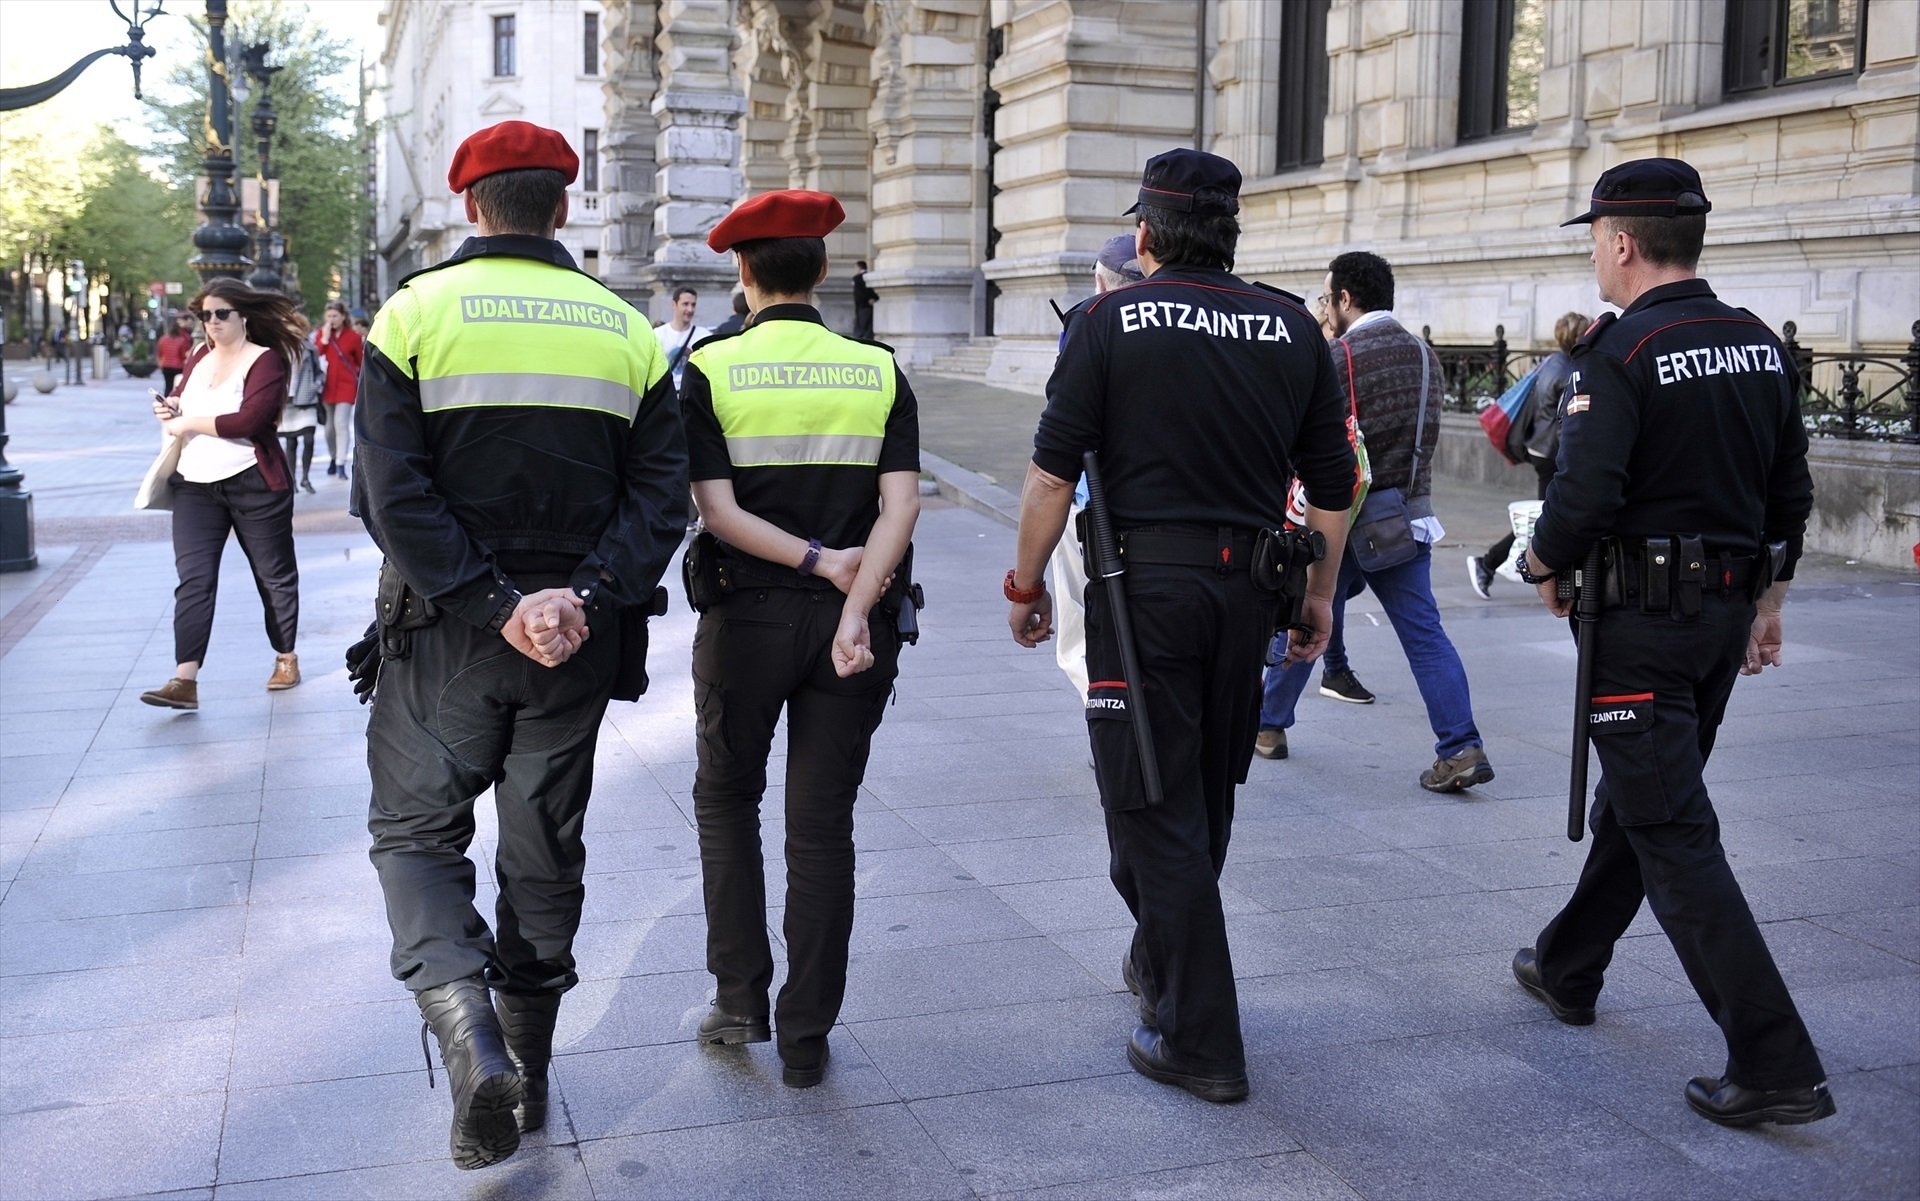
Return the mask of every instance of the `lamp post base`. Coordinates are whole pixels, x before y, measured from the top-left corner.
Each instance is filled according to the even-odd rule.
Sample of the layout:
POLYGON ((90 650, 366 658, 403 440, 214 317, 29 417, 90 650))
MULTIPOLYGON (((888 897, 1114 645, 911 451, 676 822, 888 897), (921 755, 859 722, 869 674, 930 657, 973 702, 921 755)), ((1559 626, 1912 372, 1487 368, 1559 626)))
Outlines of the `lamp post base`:
POLYGON ((37 556, 35 552, 31 494, 25 491, 0 491, 0 573, 33 570, 37 565, 37 556))

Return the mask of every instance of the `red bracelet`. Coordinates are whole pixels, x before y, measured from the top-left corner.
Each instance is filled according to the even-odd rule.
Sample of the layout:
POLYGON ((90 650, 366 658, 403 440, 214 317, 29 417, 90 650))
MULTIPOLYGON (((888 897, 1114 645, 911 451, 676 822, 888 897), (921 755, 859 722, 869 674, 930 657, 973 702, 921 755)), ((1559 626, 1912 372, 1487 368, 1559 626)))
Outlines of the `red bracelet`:
POLYGON ((1004 594, 1009 601, 1018 604, 1031 604, 1041 598, 1047 591, 1043 580, 1031 589, 1020 589, 1015 584, 1015 569, 1009 569, 1006 574, 1003 587, 1004 594))

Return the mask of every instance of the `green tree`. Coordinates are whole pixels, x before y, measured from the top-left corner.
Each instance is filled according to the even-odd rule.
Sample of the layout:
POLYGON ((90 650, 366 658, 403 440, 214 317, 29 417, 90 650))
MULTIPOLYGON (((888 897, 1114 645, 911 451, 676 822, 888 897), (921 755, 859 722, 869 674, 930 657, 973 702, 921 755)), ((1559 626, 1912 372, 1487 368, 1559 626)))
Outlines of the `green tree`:
MULTIPOLYGON (((21 267, 29 273, 44 271, 70 257, 73 228, 82 204, 83 181, 69 154, 64 157, 45 135, 35 130, 17 114, 0 122, 0 249, 9 265, 21 267)), ((39 317, 26 312, 28 289, 22 288, 15 292, 15 308, 10 333, 19 338, 39 317)))
POLYGON ((91 279, 106 285, 121 316, 131 316, 145 310, 146 286, 150 281, 191 279, 188 262, 193 224, 192 193, 171 186, 143 161, 141 151, 109 129, 102 129, 89 148, 82 206, 69 224, 66 242, 71 256, 87 262, 91 279))
MULTIPOLYGON (((236 76, 241 47, 264 41, 270 45, 270 62, 283 68, 272 78, 271 99, 278 125, 269 156, 274 177, 279 180, 279 206, 271 219, 287 240, 287 256, 296 269, 303 306, 315 319, 332 288, 335 271, 357 248, 366 215, 362 143, 352 125, 358 66, 348 43, 332 35, 308 6, 275 0, 233 3, 224 33, 236 76)), ((166 79, 163 98, 150 98, 152 126, 160 142, 152 150, 168 158, 173 179, 189 195, 196 195, 204 151, 208 85, 204 61, 177 64, 166 79)), ((237 182, 256 176, 257 145, 249 124, 260 101, 260 85, 249 81, 255 93, 246 106, 233 105, 233 144, 237 182)), ((204 17, 188 14, 197 31, 206 36, 204 17)))

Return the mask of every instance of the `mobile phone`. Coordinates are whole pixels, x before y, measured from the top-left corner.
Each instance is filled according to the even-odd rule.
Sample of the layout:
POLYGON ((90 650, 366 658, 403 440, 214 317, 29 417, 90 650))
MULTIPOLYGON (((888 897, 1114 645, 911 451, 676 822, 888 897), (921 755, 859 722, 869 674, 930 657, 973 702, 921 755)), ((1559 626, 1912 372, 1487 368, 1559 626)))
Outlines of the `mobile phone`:
POLYGON ((155 401, 169 410, 175 415, 179 415, 180 409, 178 402, 164 395, 158 390, 149 388, 149 392, 155 401))

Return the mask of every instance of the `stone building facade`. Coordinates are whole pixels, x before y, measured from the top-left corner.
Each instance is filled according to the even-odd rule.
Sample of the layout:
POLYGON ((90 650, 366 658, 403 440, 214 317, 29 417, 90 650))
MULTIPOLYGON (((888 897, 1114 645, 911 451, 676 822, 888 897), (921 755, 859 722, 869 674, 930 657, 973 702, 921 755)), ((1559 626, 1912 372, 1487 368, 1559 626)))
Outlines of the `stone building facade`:
POLYGON ((463 199, 447 192, 446 179, 454 150, 473 130, 507 119, 525 120, 564 131, 583 159, 583 173, 571 192, 569 224, 558 236, 583 267, 600 275, 610 183, 606 167, 603 88, 608 78, 600 3, 590 0, 389 0, 380 18, 384 39, 377 75, 384 115, 376 142, 375 240, 381 262, 380 294, 385 295, 406 273, 447 259, 475 229, 465 218, 463 199))
MULTIPOLYGON (((1058 328, 1049 300, 1065 306, 1088 290, 1093 248, 1123 230, 1143 159, 1173 145, 1199 145, 1233 159, 1244 172, 1240 272, 1314 295, 1328 258, 1344 248, 1372 248, 1397 266, 1400 315, 1442 341, 1487 342, 1498 324, 1516 347, 1544 345, 1561 312, 1599 312, 1582 229, 1560 230, 1606 165, 1651 154, 1685 157, 1700 167, 1714 205, 1704 269, 1724 294, 1820 348, 1904 349, 1920 294, 1920 8, 1910 0, 512 0, 394 0, 388 10, 389 111, 408 114, 387 140, 428 186, 383 213, 382 236, 422 257, 438 249, 428 230, 454 228, 434 190, 462 130, 445 123, 538 115, 531 74, 514 87, 470 76, 487 64, 456 57, 495 16, 541 9, 599 13, 604 76, 594 81, 560 69, 544 93, 597 91, 603 162, 599 273, 659 318, 673 283, 725 291, 733 267, 705 249, 704 234, 740 198, 779 186, 822 187, 843 199, 850 219, 828 242, 835 266, 820 298, 831 322, 849 328, 852 260, 870 260, 877 334, 917 365, 956 351, 989 381, 1037 390, 1051 363, 1058 328), (433 96, 420 81, 436 72, 454 80, 433 96)), ((583 107, 548 123, 571 132, 590 118, 583 107)))

